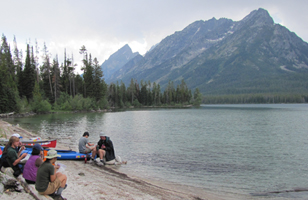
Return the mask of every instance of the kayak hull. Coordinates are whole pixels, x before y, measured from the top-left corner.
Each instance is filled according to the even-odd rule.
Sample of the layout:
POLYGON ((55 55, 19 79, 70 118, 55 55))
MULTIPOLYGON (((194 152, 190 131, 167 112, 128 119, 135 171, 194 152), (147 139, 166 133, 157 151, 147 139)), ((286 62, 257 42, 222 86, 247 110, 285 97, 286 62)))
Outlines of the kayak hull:
MULTIPOLYGON (((31 147, 35 145, 35 144, 39 144, 44 148, 55 148, 57 143, 57 140, 55 139, 53 140, 21 140, 23 146, 27 147, 31 147)), ((7 140, 2 140, 1 139, 0 144, 4 146, 8 143, 9 140, 5 139, 7 140)))
POLYGON ((91 153, 87 154, 80 153, 75 151, 65 150, 55 150, 58 152, 56 153, 62 156, 57 158, 59 160, 83 160, 87 157, 91 157, 92 154, 91 153))
MULTIPOLYGON (((62 156, 57 158, 59 160, 85 160, 86 156, 88 158, 90 158, 92 154, 91 153, 87 154, 80 153, 75 151, 67 150, 55 150, 58 152, 56 153, 62 156)), ((31 154, 32 152, 32 148, 27 148, 21 153, 26 153, 31 154)), ((2 145, 0 148, 0 152, 2 149, 2 152, 4 148, 2 145)), ((51 149, 46 149, 43 151, 48 151, 51 149)), ((47 152, 44 154, 47 155, 47 152)), ((1 158, 1 154, 0 156, 1 158)))
POLYGON ((55 140, 51 140, 41 141, 40 140, 34 141, 22 141, 22 145, 27 146, 25 147, 30 147, 36 145, 34 144, 39 144, 44 148, 55 148, 57 143, 57 142, 56 138, 55 140))

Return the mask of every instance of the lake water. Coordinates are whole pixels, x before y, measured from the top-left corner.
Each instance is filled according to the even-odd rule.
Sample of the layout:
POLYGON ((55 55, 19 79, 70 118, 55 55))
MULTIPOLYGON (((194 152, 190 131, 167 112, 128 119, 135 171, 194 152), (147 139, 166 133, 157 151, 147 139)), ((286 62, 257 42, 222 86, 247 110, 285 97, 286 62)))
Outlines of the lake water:
POLYGON ((90 141, 97 142, 99 133, 103 131, 110 137, 114 144, 116 153, 124 160, 128 160, 128 164, 119 168, 122 172, 157 181, 167 181, 197 187, 213 193, 222 194, 236 198, 266 199, 270 198, 287 199, 308 199, 308 192, 293 192, 271 193, 267 192, 291 190, 295 188, 308 188, 308 104, 280 104, 278 105, 204 105, 199 108, 175 109, 159 109, 131 110, 120 112, 39 115, 25 118, 5 119, 7 121, 32 131, 43 137, 59 138, 61 142, 67 143, 72 148, 77 149, 77 144, 84 131, 90 131, 90 141))

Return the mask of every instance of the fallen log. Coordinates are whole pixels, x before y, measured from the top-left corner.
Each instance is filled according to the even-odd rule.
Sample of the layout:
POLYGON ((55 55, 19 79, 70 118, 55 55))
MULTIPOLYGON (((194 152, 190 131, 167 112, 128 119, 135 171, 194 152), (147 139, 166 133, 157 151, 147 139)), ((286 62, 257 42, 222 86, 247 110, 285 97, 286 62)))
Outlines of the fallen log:
POLYGON ((10 112, 12 113, 8 113, 0 114, 0 118, 7 117, 13 115, 14 115, 15 112, 10 112))
POLYGON ((35 188, 35 185, 33 184, 28 184, 25 180, 22 175, 17 176, 17 180, 13 175, 13 169, 9 167, 7 168, 3 168, 3 166, 0 172, 0 178, 1 184, 3 187, 0 186, 0 193, 3 193, 4 191, 17 192, 21 192, 24 190, 25 192, 30 194, 34 199, 39 200, 53 200, 53 198, 47 195, 40 195, 35 188), (1 172, 2 170, 3 172, 3 173, 1 172))

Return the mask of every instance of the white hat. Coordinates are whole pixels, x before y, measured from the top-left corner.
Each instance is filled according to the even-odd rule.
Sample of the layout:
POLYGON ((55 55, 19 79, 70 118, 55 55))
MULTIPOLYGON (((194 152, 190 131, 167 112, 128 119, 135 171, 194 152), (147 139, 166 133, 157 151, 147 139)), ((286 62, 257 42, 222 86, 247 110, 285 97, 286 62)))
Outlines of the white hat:
POLYGON ((53 149, 51 150, 49 150, 47 154, 47 156, 44 156, 48 159, 51 159, 57 157, 61 157, 61 155, 57 154, 57 151, 53 149))
POLYGON ((18 133, 14 133, 12 136, 14 136, 18 138, 22 138, 18 133))
POLYGON ((100 136, 99 134, 100 138, 101 136, 105 136, 104 132, 100 132, 100 136))

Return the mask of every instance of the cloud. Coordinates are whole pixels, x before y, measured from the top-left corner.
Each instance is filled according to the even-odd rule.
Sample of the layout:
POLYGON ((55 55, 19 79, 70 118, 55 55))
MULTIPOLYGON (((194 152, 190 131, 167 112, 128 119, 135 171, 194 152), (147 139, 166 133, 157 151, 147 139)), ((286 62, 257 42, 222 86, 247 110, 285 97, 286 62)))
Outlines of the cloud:
POLYGON ((24 50, 26 42, 31 38, 32 44, 36 38, 42 50, 44 41, 54 57, 57 53, 60 62, 63 62, 64 48, 69 56, 73 53, 75 62, 78 62, 80 68, 80 62, 82 58, 79 52, 80 46, 85 45, 89 52, 102 63, 113 53, 126 44, 129 44, 134 52, 139 51, 142 55, 165 37, 183 29, 190 24, 197 20, 207 20, 213 17, 218 19, 223 17, 238 21, 242 19, 252 11, 261 7, 269 11, 276 23, 282 24, 302 38, 303 40, 308 41, 308 16, 305 14, 308 6, 305 0, 290 1, 288 0, 253 0, 249 1, 243 0, 218 0, 214 1, 206 0, 134 0, 129 1, 125 0, 116 0, 112 1, 102 0, 94 0, 88 1, 74 0, 52 1, 30 0, 26 1, 21 0, 17 1, 6 1, 1 3, 2 7, 0 15, 0 21, 2 33, 7 36, 9 42, 13 42, 13 36, 16 35, 18 46, 24 50))

